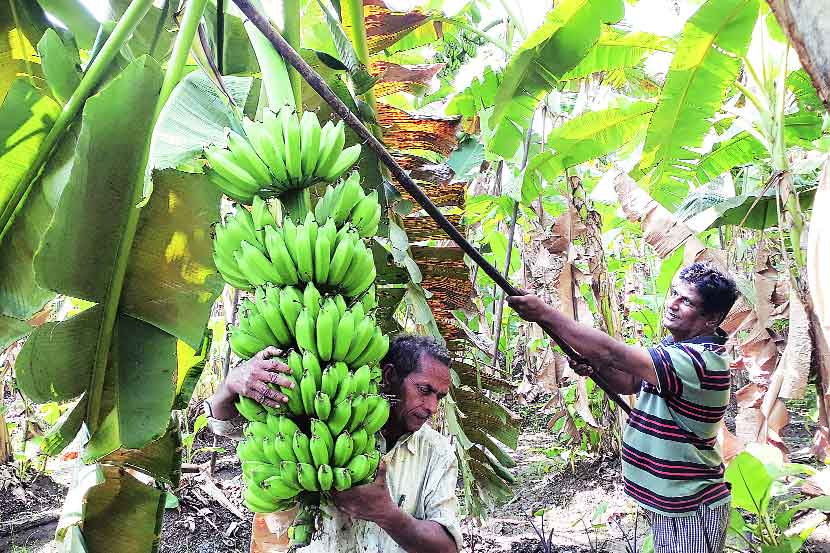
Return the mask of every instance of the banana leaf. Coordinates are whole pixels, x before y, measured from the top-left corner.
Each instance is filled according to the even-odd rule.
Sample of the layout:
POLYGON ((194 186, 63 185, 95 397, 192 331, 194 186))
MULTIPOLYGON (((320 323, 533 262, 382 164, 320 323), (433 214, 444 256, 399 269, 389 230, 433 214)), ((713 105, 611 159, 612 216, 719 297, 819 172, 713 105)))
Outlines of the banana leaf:
POLYGON ((615 23, 623 17, 623 3, 619 0, 565 0, 556 4, 555 8, 549 12, 545 21, 522 45, 511 58, 502 76, 502 82, 496 97, 494 109, 488 124, 496 132, 487 147, 490 151, 505 158, 512 158, 518 149, 538 102, 548 93, 559 86, 563 76, 583 59, 599 38, 602 23, 615 23))
POLYGON ((650 123, 641 160, 632 175, 660 203, 671 211, 677 208, 687 193, 693 174, 694 163, 700 156, 693 149, 701 146, 705 136, 712 126, 712 118, 721 106, 728 86, 736 79, 741 65, 740 59, 747 51, 759 10, 757 0, 707 0, 686 23, 671 64, 659 102, 650 123))

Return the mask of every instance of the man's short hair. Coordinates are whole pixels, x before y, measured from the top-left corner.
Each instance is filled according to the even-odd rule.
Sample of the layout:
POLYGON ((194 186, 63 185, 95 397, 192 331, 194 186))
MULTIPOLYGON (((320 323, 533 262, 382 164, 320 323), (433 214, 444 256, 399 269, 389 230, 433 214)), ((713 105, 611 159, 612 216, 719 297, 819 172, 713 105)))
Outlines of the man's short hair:
POLYGON ((694 286, 703 299, 703 312, 718 314, 725 318, 737 299, 739 294, 734 280, 728 275, 710 263, 696 262, 682 269, 679 275, 680 279, 694 286))
POLYGON ((421 357, 425 354, 442 363, 449 366, 450 362, 450 356, 448 350, 433 337, 408 334, 404 333, 394 337, 390 344, 389 350, 381 363, 381 367, 391 364, 394 368, 398 383, 402 382, 408 375, 418 370, 421 357))

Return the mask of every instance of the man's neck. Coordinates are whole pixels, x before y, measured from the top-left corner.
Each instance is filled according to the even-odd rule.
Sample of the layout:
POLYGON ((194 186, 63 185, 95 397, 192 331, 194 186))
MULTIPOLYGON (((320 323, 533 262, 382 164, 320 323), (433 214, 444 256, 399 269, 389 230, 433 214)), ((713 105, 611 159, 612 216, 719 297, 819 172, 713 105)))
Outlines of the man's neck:
POLYGON ((391 420, 381 429, 381 433, 386 442, 387 450, 389 452, 405 433, 407 432, 397 424, 393 424, 391 420))

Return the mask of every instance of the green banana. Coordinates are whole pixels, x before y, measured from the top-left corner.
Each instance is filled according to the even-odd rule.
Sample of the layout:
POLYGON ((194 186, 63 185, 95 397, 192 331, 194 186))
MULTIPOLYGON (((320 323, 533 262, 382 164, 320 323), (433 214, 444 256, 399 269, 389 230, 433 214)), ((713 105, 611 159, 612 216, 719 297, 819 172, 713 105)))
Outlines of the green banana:
POLYGON ((293 488, 297 490, 301 490, 304 489, 299 480, 299 472, 297 463, 290 461, 282 461, 280 464, 280 473, 284 481, 293 488))
POLYGON ((366 349, 359 357, 353 361, 354 365, 374 365, 386 355, 389 347, 389 337, 383 334, 379 327, 376 327, 374 335, 366 349))
MULTIPOLYGON (((338 126, 329 120, 321 129, 320 150, 320 155, 317 161, 314 172, 316 176, 321 176, 325 174, 327 169, 328 160, 338 154, 342 149, 342 143, 338 150, 339 134, 338 126)), ((345 144, 345 133, 343 133, 343 140, 345 144)))
POLYGON ((303 296, 294 286, 287 286, 280 291, 280 296, 279 300, 280 310, 287 325, 293 336, 296 336, 296 323, 303 309, 303 296))
POLYGON ((279 457, 274 448, 274 440, 271 436, 267 436, 262 438, 258 438, 264 454, 268 462, 274 465, 280 463, 282 459, 279 457))
POLYGON ((318 120, 315 114, 310 111, 305 111, 300 121, 301 131, 301 165, 303 174, 308 177, 312 175, 319 157, 320 151, 321 128, 318 120))
MULTIPOLYGON (((323 225, 319 228, 318 236, 322 236, 326 238, 329 242, 330 254, 333 254, 336 245, 337 235, 337 228, 332 218, 328 218, 323 225)), ((319 217, 317 220, 320 221, 319 217)))
POLYGON ((367 414, 368 406, 365 395, 360 395, 352 397, 352 411, 348 427, 349 432, 353 432, 362 425, 367 414))
POLYGON ((381 456, 380 452, 376 450, 372 450, 367 454, 368 464, 368 468, 367 475, 363 478, 368 479, 373 477, 378 466, 380 461, 381 456))
POLYGON ((352 484, 360 482, 368 475, 370 466, 369 465, 369 460, 366 454, 360 454, 352 457, 346 468, 349 470, 351 477, 352 484))
POLYGON ((319 231, 319 227, 315 219, 312 211, 309 211, 306 216, 304 222, 304 226, 308 229, 309 237, 310 250, 313 257, 313 253, 317 237, 319 231))
MULTIPOLYGON (((331 173, 333 167, 337 162, 345 144, 345 132, 343 120, 339 120, 331 130, 324 150, 322 151, 320 159, 316 168, 316 174, 322 178, 331 173)), ((325 179, 329 181, 335 179, 325 179)))
POLYGON ((257 485, 261 484, 266 478, 280 474, 280 470, 275 466, 269 463, 265 463, 254 461, 247 461, 242 463, 243 477, 248 481, 252 482, 257 485))
POLYGON ((265 246, 275 271, 279 275, 281 282, 276 283, 282 285, 293 285, 298 283, 299 277, 295 266, 284 241, 283 233, 270 225, 265 228, 265 246))
POLYGON ((287 405, 291 413, 298 415, 303 414, 304 410, 299 383, 294 377, 293 375, 283 375, 290 382, 291 387, 280 386, 280 390, 288 399, 287 405))
POLYGON ((304 373, 312 374, 316 389, 320 389, 322 382, 322 370, 318 358, 310 351, 303 352, 302 361, 304 373))
POLYGON ((296 243, 296 257, 294 258, 300 279, 304 282, 312 282, 313 278, 313 253, 311 246, 309 228, 305 224, 297 226, 296 243))
POLYGON ((361 302, 363 306, 366 313, 370 312, 377 307, 376 287, 374 285, 369 287, 363 295, 361 302))
POLYGON ((293 350, 288 354, 287 364, 291 370, 292 375, 294 376, 295 380, 300 381, 302 378, 303 374, 302 355, 295 350, 293 350))
POLYGON ((320 387, 321 393, 325 394, 329 398, 334 398, 336 394, 339 378, 337 371, 334 367, 330 366, 323 370, 321 377, 321 383, 320 387))
POLYGON ((231 152, 239 165, 246 169, 251 175, 255 177, 259 186, 263 188, 271 184, 271 175, 267 167, 254 150, 249 142, 243 137, 231 129, 225 128, 228 135, 228 145, 231 152))
POLYGON ((346 376, 342 377, 339 383, 337 392, 334 399, 333 404, 336 406, 342 402, 347 401, 347 397, 351 394, 352 384, 352 375, 348 372, 346 376))
POLYGON ((272 446, 278 457, 284 461, 295 462, 297 461, 297 457, 293 450, 293 438, 288 435, 283 433, 279 433, 274 436, 274 438, 272 446))
POLYGON ((317 474, 318 482, 321 491, 329 491, 333 484, 333 472, 331 466, 326 464, 319 465, 317 474))
MULTIPOLYGON (((350 291, 369 274, 374 265, 374 259, 370 251, 362 242, 357 239, 354 253, 346 275, 340 282, 340 287, 345 290, 350 291)), ((351 292, 346 295, 353 295, 351 292)))
POLYGON ((299 119, 296 112, 291 111, 290 115, 283 116, 283 112, 288 108, 284 108, 280 113, 284 123, 285 160, 290 180, 295 187, 301 187, 304 182, 301 163, 301 147, 300 124, 299 119))
POLYGON ((288 528, 288 532, 287 534, 290 541, 290 547, 295 548, 305 546, 311 542, 313 531, 312 525, 307 524, 303 524, 301 525, 293 525, 288 528))
POLYGON ((371 433, 368 438, 367 443, 365 447, 364 452, 369 451, 376 449, 376 435, 375 433, 371 433))
POLYGON ((337 294, 334 298, 338 311, 338 316, 343 317, 346 313, 348 309, 344 298, 341 294, 337 294))
POLYGON ((316 394, 314 402, 314 412, 319 419, 325 421, 330 415, 332 407, 329 395, 320 391, 316 394))
POLYGON ((256 285, 261 285, 267 282, 278 283, 282 281, 279 274, 274 266, 266 256, 259 250, 246 241, 242 241, 240 245, 241 249, 234 254, 240 268, 246 275, 251 282, 256 285))
MULTIPOLYGON (((342 361, 348 352, 349 347, 354 337, 355 325, 354 318, 352 312, 348 311, 341 317, 334 335, 334 345, 331 358, 337 361, 342 361)), ((318 326, 319 329, 319 321, 318 326)))
POLYGON ((223 194, 236 201, 245 204, 251 204, 259 189, 241 183, 237 181, 231 181, 212 168, 207 174, 209 181, 222 191, 223 194))
POLYGON ((375 333, 376 326, 373 320, 369 317, 365 317, 358 322, 355 330, 353 339, 349 347, 348 353, 344 356, 344 361, 349 364, 353 364, 354 360, 358 358, 363 351, 367 348, 375 333))
POLYGON ((336 404, 329 418, 326 423, 333 436, 340 434, 349 422, 351 415, 351 401, 347 399, 336 404))
POLYGON ((370 368, 366 365, 362 365, 353 373, 351 393, 356 395, 368 393, 368 387, 371 376, 370 368))
POLYGON ((254 224, 256 230, 262 230, 266 227, 276 227, 276 222, 266 201, 259 196, 255 196, 253 200, 251 213, 254 224))
POLYGON ((297 319, 296 323, 295 336, 296 342, 299 348, 304 351, 309 351, 317 355, 315 323, 307 309, 303 309, 297 319))
POLYGON ((375 212, 380 212, 380 206, 378 200, 378 194, 375 189, 362 198, 355 206, 350 215, 350 220, 362 237, 368 238, 375 234, 366 234, 360 230, 368 227, 371 223, 375 216, 375 212))
POLYGON ((321 360, 325 361, 329 361, 332 355, 333 343, 335 329, 334 324, 334 318, 336 314, 336 307, 331 300, 328 300, 321 311, 317 318, 316 325, 316 345, 318 354, 321 360), (334 312, 329 307, 330 303, 334 308, 334 312))
POLYGON ((315 244, 314 257, 314 275, 315 281, 322 284, 326 283, 329 274, 331 259, 331 245, 328 238, 322 234, 317 237, 315 244))
POLYGON ((282 189, 287 189, 288 185, 288 175, 283 152, 285 148, 284 139, 282 129, 275 113, 269 109, 263 111, 263 122, 262 126, 267 142, 263 147, 265 151, 261 156, 268 166, 275 179, 282 189))
POLYGON ((309 447, 314 465, 318 467, 329 462, 330 458, 330 453, 327 445, 324 439, 318 436, 312 436, 309 442, 309 447))
POLYGON ((280 474, 280 476, 273 476, 267 479, 263 483, 263 488, 270 497, 274 499, 289 499, 293 498, 298 494, 298 490, 287 484, 280 474))
POLYGON ((323 178, 326 180, 332 181, 336 179, 356 163, 359 158, 361 152, 361 148, 360 144, 355 144, 342 150, 333 164, 329 168, 323 178))
POLYGON ((363 292, 370 286, 373 284, 376 279, 377 275, 376 269, 373 262, 369 270, 361 279, 354 283, 355 284, 345 290, 346 295, 353 297, 359 296, 363 292))
MULTIPOLYGON (((296 245, 297 245, 296 239, 297 235, 297 227, 293 220, 289 217, 284 217, 282 229, 284 241, 293 262, 297 257, 296 245)), ((296 267, 296 262, 293 263, 296 267)))
POLYGON ((307 491, 319 491, 319 487, 317 479, 317 471, 311 463, 301 462, 297 464, 298 468, 298 479, 302 487, 307 491))
POLYGON ((335 443, 333 459, 335 466, 342 467, 346 465, 353 455, 354 449, 354 442, 349 432, 344 432, 339 434, 335 443))
POLYGON ((360 177, 359 173, 355 171, 338 186, 338 199, 333 211, 332 217, 336 225, 342 225, 347 219, 352 210, 364 197, 364 193, 360 183, 360 177))
POLYGON ((327 185, 324 193, 318 200, 314 209, 315 219, 320 222, 327 221, 329 217, 331 204, 332 195, 334 190, 331 185, 327 185))
POLYGON ((287 436, 293 436, 294 432, 299 431, 299 428, 296 424, 290 417, 286 416, 279 416, 277 420, 278 420, 278 431, 283 434, 287 436))
POLYGON ((294 433, 292 446, 294 453, 298 461, 304 463, 311 463, 313 462, 310 449, 309 450, 310 440, 301 430, 294 433))
MULTIPOLYGON (((281 189, 286 180, 284 172, 284 163, 277 151, 274 143, 269 135, 266 124, 264 123, 257 123, 245 117, 243 120, 243 127, 246 135, 258 157, 262 160, 270 172, 272 177, 272 188, 277 189, 281 189), (278 181, 273 184, 273 180, 278 181)), ((271 113, 268 109, 264 113, 271 113)), ((276 225, 272 221, 270 224, 276 225)))
POLYGON ((338 491, 343 491, 347 489, 351 488, 351 475, 350 471, 346 468, 342 467, 338 467, 333 469, 334 488, 338 491))
POLYGON ((364 428, 368 434, 372 435, 383 427, 389 418, 390 412, 390 405, 388 401, 384 399, 381 399, 366 416, 363 422, 364 428))
POLYGON ((337 361, 333 366, 334 368, 335 374, 337 374, 340 381, 346 378, 349 374, 349 370, 347 364, 341 361, 337 361))
POLYGON ((251 329, 253 335, 262 341, 270 345, 276 345, 280 342, 271 330, 267 322, 255 304, 246 298, 243 302, 243 308, 247 310, 242 318, 246 319, 251 329))
POLYGON ((307 372, 300 381, 300 393, 303 405, 303 411, 309 415, 314 415, 314 400, 317 390, 313 375, 307 372))
POLYGON ((212 170, 238 187, 244 190, 258 191, 261 188, 256 176, 240 164, 240 160, 231 151, 212 146, 204 150, 206 158, 212 170))
MULTIPOLYGON (((260 440, 270 437, 272 433, 267 424, 258 420, 253 420, 248 423, 243 431, 243 435, 247 437, 254 437, 260 440)), ((267 415, 266 420, 267 422, 267 415)))
POLYGON ((233 352, 243 359, 248 359, 269 346, 257 338, 237 328, 231 331, 229 341, 233 352))
POLYGON ((279 308, 278 297, 278 290, 274 287, 270 287, 272 291, 269 293, 265 288, 257 288, 255 295, 256 304, 266 323, 273 335, 281 346, 287 346, 293 342, 290 330, 283 318, 279 308))
POLYGON ((345 238, 336 246, 330 265, 327 283, 331 286, 339 286, 344 277, 355 252, 355 245, 351 234, 347 234, 345 238))
POLYGON ((351 435, 353 443, 353 454, 360 454, 365 452, 369 436, 365 428, 360 428, 355 432, 351 435))
POLYGON ((309 282, 306 286, 303 293, 303 301, 304 307, 308 309, 312 319, 317 320, 319 313, 321 296, 319 292, 312 282, 309 282))
POLYGON ((266 420, 266 424, 271 434, 275 434, 279 433, 279 423, 282 416, 274 414, 267 413, 266 420))
POLYGON ((335 444, 333 436, 324 421, 317 419, 311 419, 310 426, 312 434, 321 438, 325 441, 329 451, 333 451, 335 444))
POLYGON ((261 404, 248 397, 240 395, 235 405, 236 408, 240 415, 249 421, 254 422, 267 422, 267 413, 261 404))
POLYGON ((278 509, 279 502, 270 499, 264 496, 257 495, 253 490, 254 489, 249 487, 244 490, 243 495, 244 503, 249 510, 255 513, 261 513, 265 514, 274 512, 278 509))

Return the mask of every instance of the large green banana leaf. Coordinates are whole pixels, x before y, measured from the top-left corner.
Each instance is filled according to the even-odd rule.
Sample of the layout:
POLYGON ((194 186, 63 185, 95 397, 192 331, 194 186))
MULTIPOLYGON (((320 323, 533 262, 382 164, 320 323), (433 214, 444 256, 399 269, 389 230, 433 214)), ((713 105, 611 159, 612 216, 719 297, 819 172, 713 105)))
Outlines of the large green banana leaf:
POLYGON ((707 132, 711 129, 713 117, 722 104, 726 89, 736 78, 741 67, 740 56, 746 54, 759 11, 758 0, 707 0, 686 23, 669 70, 659 103, 651 120, 640 164, 633 174, 657 201, 671 210, 675 209, 686 195, 689 183, 693 176, 693 167, 699 156, 693 149, 701 146, 707 132))
MULTIPOLYGON (((161 82, 161 69, 150 57, 138 58, 85 104, 69 177, 34 262, 36 280, 42 288, 94 302, 94 306, 62 322, 45 324, 34 331, 19 354, 16 370, 21 389, 35 401, 66 400, 84 393, 83 398, 54 434, 55 447, 59 447, 84 421, 94 430, 85 457, 91 461, 122 450, 142 448, 168 433, 169 415, 176 393, 177 337, 195 348, 201 346, 210 308, 223 285, 211 262, 210 225, 218 219, 219 192, 201 175, 168 170, 154 175, 155 193, 141 211, 138 226, 129 251, 122 250, 126 221, 135 206, 136 190, 144 170, 143 157, 161 82), (80 414, 81 406, 88 406, 96 385, 102 386, 98 419, 90 422, 88 413, 80 414), (115 280, 116 265, 128 261, 121 288, 115 280), (107 313, 116 308, 116 317, 108 323, 107 313)), ((161 479, 157 462, 144 468, 161 479)), ((143 461, 139 457, 128 464, 139 467, 143 461)), ((168 456, 177 449, 169 444, 165 449, 168 456)))
POLYGON ((549 12, 543 25, 532 34, 511 58, 504 72, 488 126, 496 131, 488 146, 491 151, 505 158, 512 158, 521 143, 535 108, 544 95, 559 86, 563 75, 576 66, 600 37, 601 23, 615 23, 623 17, 623 4, 621 0, 565 0, 557 3, 554 9, 549 12))
POLYGON ((695 178, 698 184, 704 184, 735 167, 745 165, 769 155, 766 147, 750 133, 742 131, 702 157, 696 165, 695 170, 695 178))
POLYGON ((606 25, 602 30, 600 37, 596 43, 587 53, 578 65, 563 75, 563 80, 568 80, 581 78, 597 72, 636 66, 644 60, 647 56, 656 51, 674 52, 675 41, 669 38, 645 32, 633 32, 627 33, 606 25))
POLYGON ((38 74, 38 65, 34 48, 41 36, 48 26, 44 13, 36 3, 26 0, 6 0, 0 4, 0 99, 4 96, 9 89, 13 81, 20 75, 38 74))
MULTIPOLYGON (((534 157, 528 165, 525 175, 525 180, 537 170, 548 182, 552 182, 568 168, 613 152, 635 139, 647 125, 655 108, 654 103, 641 101, 618 107, 585 113, 556 128, 549 136, 546 149, 534 157)), ((523 191, 523 201, 528 202, 535 199, 535 195, 523 191)))

